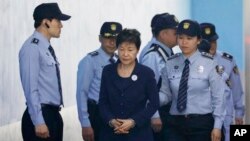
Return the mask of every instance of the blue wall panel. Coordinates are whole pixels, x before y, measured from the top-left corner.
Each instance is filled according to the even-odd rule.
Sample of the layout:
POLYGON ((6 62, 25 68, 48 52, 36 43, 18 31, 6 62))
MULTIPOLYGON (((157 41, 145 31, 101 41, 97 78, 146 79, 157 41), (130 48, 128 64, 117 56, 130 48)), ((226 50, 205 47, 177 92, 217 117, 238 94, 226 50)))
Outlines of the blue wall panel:
POLYGON ((199 23, 204 22, 210 22, 216 25, 218 35, 219 35, 218 45, 218 49, 222 51, 228 52, 234 56, 239 67, 242 71, 244 68, 244 58, 243 54, 244 49, 243 44, 243 1, 241 0, 195 0, 191 1, 191 8, 190 6, 192 19, 196 19, 199 23))

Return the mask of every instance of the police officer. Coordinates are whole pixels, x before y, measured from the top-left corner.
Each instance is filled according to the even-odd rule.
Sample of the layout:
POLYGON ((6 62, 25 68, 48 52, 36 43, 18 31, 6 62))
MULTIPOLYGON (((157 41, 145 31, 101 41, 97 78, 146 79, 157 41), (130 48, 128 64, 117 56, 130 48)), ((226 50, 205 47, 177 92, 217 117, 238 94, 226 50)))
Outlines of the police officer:
MULTIPOLYGON (((147 50, 144 54, 141 54, 142 56, 140 63, 150 67, 154 72, 155 74, 155 78, 158 83, 158 88, 160 88, 161 82, 160 70, 164 67, 168 57, 172 55, 173 54, 172 49, 172 47, 176 46, 177 43, 176 38, 176 29, 178 24, 178 20, 177 19, 174 15, 166 13, 162 13, 164 14, 159 14, 154 17, 153 17, 152 21, 154 21, 152 25, 152 31, 154 39, 151 43, 147 45, 144 49, 148 49, 147 50)), ((161 130, 162 126, 162 122, 165 124, 167 124, 167 117, 170 106, 169 104, 168 106, 164 106, 159 109, 161 120, 159 117, 158 113, 155 114, 151 120, 152 127, 154 131, 154 136, 156 141, 160 141, 163 140, 163 135, 167 141, 167 136, 169 135, 167 131, 169 125, 165 125, 163 126, 164 134, 161 130), (156 133, 159 132, 161 133, 156 133)))
POLYGON ((151 39, 147 44, 142 50, 140 53, 139 57, 139 61, 142 60, 142 59, 146 52, 148 52, 149 49, 154 42, 156 42, 156 39, 154 35, 154 29, 158 18, 162 15, 169 15, 169 13, 162 13, 154 15, 151 21, 151 25, 149 26, 151 26, 151 30, 152 34, 153 35, 151 39))
POLYGON ((225 141, 229 141, 230 135, 229 129, 231 124, 233 124, 233 119, 235 116, 235 125, 239 125, 243 124, 243 118, 245 111, 245 109, 243 103, 243 91, 241 83, 240 76, 235 60, 232 55, 229 54, 225 52, 221 52, 217 50, 217 41, 219 37, 217 33, 216 34, 216 29, 214 25, 211 23, 202 23, 200 24, 202 31, 202 37, 210 42, 211 48, 209 51, 213 56, 214 60, 219 64, 218 70, 223 76, 223 78, 229 89, 229 90, 226 94, 226 114, 225 119, 223 125, 224 129, 225 141))
POLYGON ((197 46, 201 40, 201 30, 199 25, 196 21, 190 20, 184 20, 178 25, 177 32, 177 41, 182 53, 175 54, 169 58, 165 66, 162 70, 162 85, 160 91, 160 100, 161 104, 165 104, 172 100, 170 112, 173 121, 170 130, 170 141, 219 141, 221 138, 221 128, 223 120, 223 112, 225 108, 223 100, 224 94, 224 84, 219 74, 216 70, 217 63, 213 60, 212 56, 206 53, 202 53, 197 50, 197 46))
POLYGON ((63 135, 63 123, 62 118, 59 112, 60 110, 60 105, 63 105, 62 92, 60 74, 59 67, 59 63, 57 59, 54 51, 50 43, 50 38, 59 38, 60 36, 61 29, 63 26, 60 20, 64 21, 70 19, 70 16, 62 13, 59 8, 57 3, 44 3, 37 6, 34 11, 33 17, 35 21, 34 26, 36 30, 34 32, 24 43, 19 53, 20 75, 23 88, 26 100, 27 107, 23 115, 22 120, 22 133, 24 141, 43 141, 47 140, 62 141, 63 135))
POLYGON ((116 49, 116 43, 115 45, 116 37, 122 29, 122 25, 117 22, 105 22, 102 26, 100 31, 99 40, 101 44, 100 48, 90 53, 81 60, 78 66, 77 79, 77 93, 76 93, 78 113, 79 118, 82 128, 82 136, 85 141, 98 141, 100 125, 101 121, 99 114, 98 105, 100 87, 102 71, 103 67, 110 63, 114 63, 117 59, 114 53, 116 49))

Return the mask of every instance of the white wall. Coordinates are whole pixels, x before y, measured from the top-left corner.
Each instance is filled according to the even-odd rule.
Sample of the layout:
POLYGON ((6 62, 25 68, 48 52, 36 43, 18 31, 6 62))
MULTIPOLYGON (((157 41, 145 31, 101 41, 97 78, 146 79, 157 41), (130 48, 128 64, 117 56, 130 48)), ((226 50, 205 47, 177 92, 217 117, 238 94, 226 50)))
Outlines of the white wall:
POLYGON ((175 14, 180 21, 185 18, 189 18, 189 0, 103 0, 59 0, 55 1, 49 0, 1 0, 0 11, 1 22, 0 23, 0 108, 0 140, 9 141, 17 141, 21 140, 20 120, 25 108, 25 101, 19 75, 18 52, 25 39, 33 33, 33 20, 32 16, 34 8, 42 2, 57 2, 63 12, 72 16, 70 20, 62 23, 64 26, 62 30, 61 39, 52 39, 52 44, 55 49, 61 65, 61 73, 65 107, 62 111, 63 118, 65 123, 64 130, 64 140, 81 140, 81 131, 77 116, 75 104, 76 75, 77 67, 79 60, 89 52, 98 48, 99 46, 98 38, 100 27, 104 21, 117 21, 123 24, 123 27, 136 28, 141 32, 142 42, 142 47, 150 40, 151 36, 150 22, 152 17, 157 13, 167 12, 175 14))

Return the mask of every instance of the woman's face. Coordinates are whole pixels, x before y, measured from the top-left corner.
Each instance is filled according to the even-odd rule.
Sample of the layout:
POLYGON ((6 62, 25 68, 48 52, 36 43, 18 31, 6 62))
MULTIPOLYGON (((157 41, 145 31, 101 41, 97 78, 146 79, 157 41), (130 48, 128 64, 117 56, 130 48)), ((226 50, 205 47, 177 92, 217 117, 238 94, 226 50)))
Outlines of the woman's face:
POLYGON ((137 54, 138 54, 138 50, 135 44, 136 43, 124 42, 122 43, 118 46, 118 52, 119 58, 122 64, 127 65, 133 64, 135 62, 137 54))
POLYGON ((200 39, 196 36, 192 37, 184 34, 181 34, 177 36, 177 41, 180 48, 181 49, 183 54, 188 57, 192 55, 195 51, 196 52, 198 44, 200 43, 200 39))

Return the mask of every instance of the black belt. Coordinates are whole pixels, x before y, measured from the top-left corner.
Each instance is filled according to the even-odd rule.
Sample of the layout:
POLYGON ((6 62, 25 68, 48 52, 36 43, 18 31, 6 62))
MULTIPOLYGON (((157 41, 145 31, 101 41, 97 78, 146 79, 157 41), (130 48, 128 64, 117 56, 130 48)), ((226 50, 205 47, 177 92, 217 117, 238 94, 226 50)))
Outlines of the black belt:
POLYGON ((60 111, 61 109, 61 107, 56 105, 45 104, 41 104, 41 107, 44 108, 53 110, 60 111))
POLYGON ((207 113, 209 114, 193 114, 179 115, 172 115, 173 117, 184 118, 192 118, 206 116, 212 116, 212 113, 207 113))

